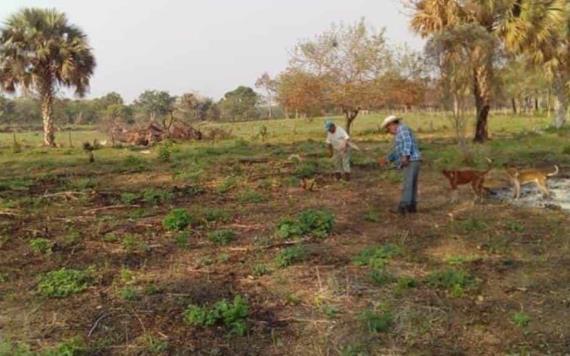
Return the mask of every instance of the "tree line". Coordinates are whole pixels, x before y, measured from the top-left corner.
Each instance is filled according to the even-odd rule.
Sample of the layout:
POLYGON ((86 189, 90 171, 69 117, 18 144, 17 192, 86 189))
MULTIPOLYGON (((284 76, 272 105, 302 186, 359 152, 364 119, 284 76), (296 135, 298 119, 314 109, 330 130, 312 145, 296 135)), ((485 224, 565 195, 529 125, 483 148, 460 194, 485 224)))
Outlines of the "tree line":
POLYGON ((482 142, 488 138, 487 120, 491 108, 511 108, 514 113, 556 110, 553 126, 561 127, 565 124, 568 105, 568 84, 570 80, 570 62, 567 49, 570 36, 570 6, 563 0, 532 1, 528 0, 402 0, 409 12, 411 28, 428 41, 423 51, 415 51, 405 46, 389 44, 384 30, 368 26, 364 19, 351 24, 334 24, 321 34, 299 41, 291 52, 287 68, 273 77, 264 72, 256 81, 255 88, 240 86, 216 100, 193 93, 174 96, 165 91, 147 89, 132 103, 126 104, 119 94, 113 92, 96 99, 70 99, 57 96, 59 88, 71 88, 81 98, 85 93, 97 64, 85 34, 59 11, 31 8, 22 10, 9 17, 0 31, 0 88, 7 93, 22 93, 26 95, 13 98, 0 95, 0 124, 43 124, 45 145, 54 145, 55 125, 72 124, 127 125, 154 120, 167 126, 175 120, 193 122, 209 120, 237 121, 264 118, 292 117, 297 118, 336 114, 344 115, 348 132, 360 113, 375 110, 446 110, 452 113, 458 127, 473 110, 476 118, 475 141, 482 142))

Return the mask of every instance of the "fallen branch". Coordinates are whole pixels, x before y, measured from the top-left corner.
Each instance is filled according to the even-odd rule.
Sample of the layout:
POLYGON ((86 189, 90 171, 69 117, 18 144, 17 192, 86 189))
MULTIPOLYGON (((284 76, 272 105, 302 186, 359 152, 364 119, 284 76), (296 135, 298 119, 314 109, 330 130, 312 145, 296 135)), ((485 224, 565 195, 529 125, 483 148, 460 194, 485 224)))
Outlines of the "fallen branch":
POLYGON ((102 211, 108 210, 123 209, 136 208, 140 208, 140 205, 116 205, 112 206, 109 206, 103 207, 87 210, 83 213, 86 214, 91 214, 96 213, 102 211))
POLYGON ((98 325, 102 320, 108 316, 112 315, 110 314, 103 314, 97 319, 91 328, 87 336, 87 337, 91 337, 92 333, 94 332, 98 325))

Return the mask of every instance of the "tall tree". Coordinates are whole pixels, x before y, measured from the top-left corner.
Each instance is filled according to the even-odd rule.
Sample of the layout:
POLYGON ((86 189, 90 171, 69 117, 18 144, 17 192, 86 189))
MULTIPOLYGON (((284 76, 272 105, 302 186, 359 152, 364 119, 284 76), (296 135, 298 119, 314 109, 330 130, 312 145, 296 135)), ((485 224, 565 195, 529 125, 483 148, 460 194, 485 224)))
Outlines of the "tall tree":
POLYGON ((36 91, 41 99, 42 112, 44 131, 44 145, 55 146, 55 139, 53 109, 55 95, 59 87, 68 87, 74 89, 77 95, 83 96, 89 87, 89 83, 95 67, 95 59, 84 32, 76 26, 69 23, 66 15, 53 9, 26 8, 9 17, 0 32, 0 84, 7 92, 14 92, 19 88, 36 91))
POLYGON ((546 32, 551 33, 550 29, 556 26, 557 22, 551 23, 552 19, 557 17, 557 8, 560 0, 533 1, 529 0, 471 0, 460 1, 454 0, 403 0, 412 10, 411 24, 413 29, 423 37, 430 37, 443 31, 452 30, 458 26, 469 24, 479 26, 490 34, 489 43, 481 47, 473 48, 471 55, 476 58, 480 65, 473 69, 472 80, 476 111, 476 125, 474 142, 484 142, 488 137, 487 121, 491 105, 493 81, 494 64, 499 46, 499 41, 503 40, 508 44, 527 45, 531 43, 542 42, 541 37, 546 32))
POLYGON ((296 46, 290 62, 291 68, 317 76, 329 84, 326 91, 329 102, 342 111, 346 119, 346 128, 349 133, 353 122, 359 114, 360 110, 370 108, 380 93, 375 91, 377 87, 374 83, 379 76, 386 72, 389 66, 391 55, 385 40, 384 29, 377 30, 366 25, 364 19, 352 25, 334 25, 328 30, 311 40, 302 41, 296 46))
POLYGON ((163 127, 168 130, 174 121, 174 116, 176 97, 172 96, 166 91, 147 90, 138 97, 134 104, 136 108, 137 108, 150 118, 151 122, 157 119, 161 119, 163 127))
POLYGON ((258 113, 256 107, 259 100, 259 96, 251 87, 240 86, 232 91, 226 93, 219 103, 220 108, 222 112, 222 116, 232 121, 240 120, 253 119, 258 117, 258 113))
POLYGON ((288 69, 279 75, 276 81, 277 96, 277 100, 286 111, 287 116, 293 112, 297 116, 307 116, 311 117, 321 115, 323 110, 327 104, 325 96, 325 90, 326 84, 322 79, 315 75, 301 71, 292 69, 288 69))
POLYGON ((260 88, 264 90, 268 109, 268 113, 269 119, 273 118, 273 99, 276 89, 276 83, 266 71, 257 79, 255 84, 256 88, 260 88))

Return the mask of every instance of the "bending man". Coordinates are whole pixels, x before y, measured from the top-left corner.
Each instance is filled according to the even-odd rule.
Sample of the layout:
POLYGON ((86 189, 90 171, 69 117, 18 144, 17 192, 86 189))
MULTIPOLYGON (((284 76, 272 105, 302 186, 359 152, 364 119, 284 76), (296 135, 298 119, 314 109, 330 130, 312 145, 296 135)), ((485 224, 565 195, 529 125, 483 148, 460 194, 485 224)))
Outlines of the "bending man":
POLYGON ((386 118, 382 125, 382 129, 395 136, 393 150, 381 163, 384 165, 389 161, 395 164, 398 168, 403 170, 404 180, 403 189, 399 205, 396 210, 391 210, 391 212, 403 215, 407 213, 417 213, 417 201, 418 179, 421 163, 421 154, 415 137, 411 129, 407 126, 401 123, 401 118, 392 115, 386 118))
POLYGON ((326 142, 329 148, 329 153, 335 163, 335 177, 339 180, 343 178, 348 181, 350 180, 351 167, 350 166, 351 153, 350 138, 346 131, 341 127, 336 126, 331 120, 325 120, 325 129, 327 133, 326 142))

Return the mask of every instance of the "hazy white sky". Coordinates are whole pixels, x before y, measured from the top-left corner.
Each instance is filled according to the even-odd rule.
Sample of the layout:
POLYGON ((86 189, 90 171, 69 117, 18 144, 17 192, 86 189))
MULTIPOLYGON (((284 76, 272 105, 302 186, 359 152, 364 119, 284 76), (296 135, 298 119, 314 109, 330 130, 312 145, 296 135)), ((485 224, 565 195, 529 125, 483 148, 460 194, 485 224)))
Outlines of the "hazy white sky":
POLYGON ((66 13, 72 23, 78 25, 87 33, 98 63, 92 83, 90 96, 97 96, 116 90, 129 102, 146 89, 166 90, 174 95, 193 90, 217 98, 239 85, 253 86, 257 77, 265 71, 273 75, 286 68, 289 51, 299 39, 307 38, 326 30, 332 22, 354 22, 364 16, 371 26, 386 27, 390 42, 406 42, 415 48, 421 48, 421 42, 409 29, 407 19, 398 0, 167 0, 0 0, 0 19, 4 20, 8 15, 23 7, 31 6, 56 8, 66 13))

